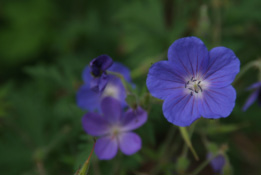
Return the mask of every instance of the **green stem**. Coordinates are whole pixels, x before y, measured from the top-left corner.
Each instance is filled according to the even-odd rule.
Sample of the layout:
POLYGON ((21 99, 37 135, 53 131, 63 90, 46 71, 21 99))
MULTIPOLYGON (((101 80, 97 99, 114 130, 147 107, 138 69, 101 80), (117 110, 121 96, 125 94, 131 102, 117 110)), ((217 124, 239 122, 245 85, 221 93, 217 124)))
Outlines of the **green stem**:
POLYGON ((188 133, 186 127, 179 127, 181 134, 188 147, 189 147, 192 153, 196 160, 199 160, 199 158, 196 152, 193 147, 188 133))
POLYGON ((247 64, 243 67, 242 68, 236 77, 234 81, 234 83, 238 81, 250 68, 257 66, 257 62, 255 61, 253 61, 247 64))
MULTIPOLYGON (((192 136, 194 132, 197 121, 195 121, 191 126, 189 129, 189 138, 191 139, 192 136)), ((183 148, 182 154, 185 158, 187 155, 188 150, 188 146, 186 143, 183 148)))
POLYGON ((219 155, 218 153, 215 157, 214 155, 211 159, 206 159, 203 163, 198 166, 198 168, 197 168, 190 174, 188 175, 196 175, 202 171, 211 161, 219 155))

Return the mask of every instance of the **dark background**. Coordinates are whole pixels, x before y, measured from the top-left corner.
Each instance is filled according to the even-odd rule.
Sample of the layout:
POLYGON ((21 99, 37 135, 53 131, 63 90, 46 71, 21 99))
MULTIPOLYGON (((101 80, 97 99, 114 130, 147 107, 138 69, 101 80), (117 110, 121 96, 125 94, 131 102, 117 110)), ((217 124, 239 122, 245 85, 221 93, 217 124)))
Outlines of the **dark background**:
MULTIPOLYGON (((66 175, 73 174, 88 157, 93 144, 92 138, 84 133, 81 123, 81 117, 85 113, 76 106, 75 95, 82 82, 81 73, 84 67, 94 58, 101 54, 108 54, 116 61, 120 62, 129 67, 140 98, 147 94, 145 82, 148 70, 152 63, 162 59, 167 59, 167 49, 176 39, 187 36, 196 36, 202 39, 208 48, 222 45, 233 50, 241 61, 241 69, 248 63, 258 59, 260 55, 261 37, 261 0, 213 0, 209 1, 173 0, 110 0, 106 1, 62 0, 0 0, 0 174, 5 175, 61 174, 66 175)), ((237 101, 233 112, 228 118, 215 121, 207 120, 198 120, 192 140, 193 144, 200 157, 200 161, 195 161, 190 152, 186 156, 190 161, 186 172, 190 172, 205 160, 208 150, 203 146, 202 135, 218 146, 224 144, 228 145, 227 155, 230 161, 229 169, 233 169, 235 175, 261 175, 261 148, 261 108, 256 104, 252 105, 247 112, 242 112, 242 106, 250 93, 244 89, 258 80, 259 69, 253 67, 248 71, 233 84, 237 91, 237 101)), ((150 109, 148 122, 144 126, 137 130, 143 141, 143 149, 136 154, 128 157, 120 154, 111 161, 99 161, 94 155, 89 174, 100 175, 118 174, 122 175, 163 174, 182 174, 176 161, 181 153, 184 144, 176 127, 166 121, 162 114, 161 104, 153 103, 150 109), (168 154, 171 149, 174 154, 168 154)), ((214 174, 208 165, 201 173, 205 175, 214 174)))

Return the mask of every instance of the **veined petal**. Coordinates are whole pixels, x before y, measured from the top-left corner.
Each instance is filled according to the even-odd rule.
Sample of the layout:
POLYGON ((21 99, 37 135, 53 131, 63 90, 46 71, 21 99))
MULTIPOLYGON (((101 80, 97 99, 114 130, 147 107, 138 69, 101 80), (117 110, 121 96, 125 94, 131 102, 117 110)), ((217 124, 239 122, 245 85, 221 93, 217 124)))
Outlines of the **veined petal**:
POLYGON ((259 93, 259 89, 258 89, 254 91, 249 97, 243 107, 243 111, 245 111, 257 100, 259 93))
POLYGON ((136 129, 143 125, 147 120, 147 112, 140 107, 139 106, 136 110, 132 109, 129 109, 124 115, 121 122, 122 124, 122 130, 124 131, 128 131, 136 129))
POLYGON ((168 57, 169 61, 173 62, 176 67, 175 66, 175 71, 181 73, 179 74, 185 75, 190 78, 191 78, 191 76, 195 77, 199 75, 205 71, 209 62, 209 57, 208 50, 204 44, 199 38, 195 37, 187 37, 176 40, 169 48, 168 53, 168 57))
POLYGON ((104 135, 109 133, 109 125, 107 121, 101 116, 95 113, 88 113, 84 115, 82 119, 82 124, 85 131, 87 133, 93 136, 99 136, 104 135))
POLYGON ((136 153, 137 151, 141 149, 142 142, 140 137, 136 134, 132 132, 124 132, 119 135, 119 147, 120 149, 124 154, 129 155, 136 153))
POLYGON ((210 52, 210 60, 209 65, 206 71, 206 72, 201 76, 209 82, 210 86, 216 88, 225 87, 231 84, 239 71, 240 67, 240 62, 232 50, 229 49, 224 47, 214 47, 210 52))
POLYGON ((95 148, 95 152, 99 159, 104 160, 108 160, 114 158, 117 153, 118 148, 117 137, 113 137, 109 135, 110 136, 105 136, 100 138, 96 141, 95 148))
POLYGON ((89 85, 83 84, 79 89, 77 93, 76 99, 77 101, 77 105, 81 108, 88 111, 92 111, 96 110, 100 111, 100 93, 92 90, 90 89, 89 85))
POLYGON ((122 114, 122 110, 121 103, 116 99, 112 97, 106 97, 102 100, 101 104, 101 108, 105 118, 106 118, 106 120, 113 124, 121 122, 120 121, 120 119, 122 114))
POLYGON ((164 99, 168 97, 168 96, 172 94, 173 90, 178 89, 184 88, 185 84, 185 80, 184 77, 176 72, 175 67, 170 61, 161 61, 152 65, 149 71, 146 82, 148 89, 153 96, 157 98, 164 99))
POLYGON ((202 97, 199 101, 199 105, 200 113, 204 118, 211 118, 215 119, 229 116, 233 109, 235 105, 236 93, 235 89, 231 86, 228 86, 224 88, 213 88, 203 91, 203 99, 202 97))
POLYGON ((197 98, 193 95, 192 96, 182 91, 185 91, 180 89, 178 93, 177 91, 174 95, 172 95, 166 98, 163 104, 163 113, 166 119, 170 122, 176 125, 181 126, 188 126, 193 123, 196 119, 200 118, 200 116, 198 108, 198 102, 197 98))

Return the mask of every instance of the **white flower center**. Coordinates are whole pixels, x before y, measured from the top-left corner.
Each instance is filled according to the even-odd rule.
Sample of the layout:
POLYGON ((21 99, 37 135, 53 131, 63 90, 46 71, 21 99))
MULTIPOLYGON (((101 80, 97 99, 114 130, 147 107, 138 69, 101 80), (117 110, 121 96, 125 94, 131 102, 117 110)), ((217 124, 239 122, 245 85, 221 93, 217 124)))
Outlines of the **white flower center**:
POLYGON ((110 84, 108 83, 105 88, 102 94, 102 98, 109 96, 113 97, 117 99, 119 99, 119 91, 118 87, 112 84, 110 84))
POLYGON ((192 78, 190 79, 188 79, 185 84, 185 89, 186 89, 188 93, 190 93, 191 96, 195 95, 198 96, 202 96, 202 92, 207 88, 207 84, 209 84, 205 81, 203 81, 199 78, 190 77, 192 78))

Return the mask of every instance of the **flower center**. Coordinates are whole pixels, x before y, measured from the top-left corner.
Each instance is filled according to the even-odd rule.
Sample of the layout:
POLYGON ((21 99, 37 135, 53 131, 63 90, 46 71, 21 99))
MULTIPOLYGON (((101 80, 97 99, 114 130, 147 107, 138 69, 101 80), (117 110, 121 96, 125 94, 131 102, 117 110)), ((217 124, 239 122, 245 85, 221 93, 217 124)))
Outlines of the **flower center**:
POLYGON ((112 138, 116 137, 121 133, 120 126, 116 125, 114 127, 113 125, 110 131, 112 138))
POLYGON ((203 84, 201 80, 196 79, 193 77, 185 83, 185 88, 189 90, 191 95, 191 96, 196 93, 197 94, 202 93, 203 91, 203 84))
POLYGON ((113 97, 117 99, 119 99, 119 92, 118 87, 110 83, 108 83, 104 90, 102 94, 102 97, 106 97, 109 96, 113 97))

